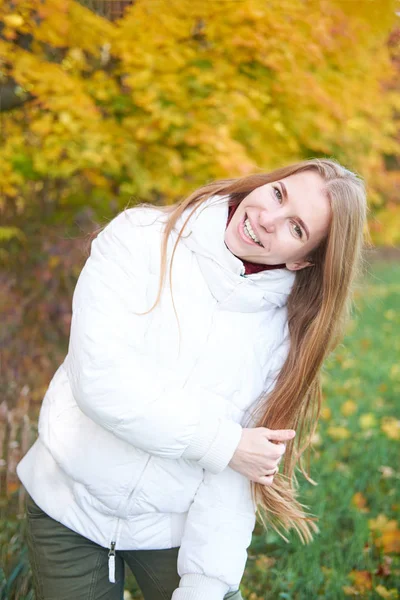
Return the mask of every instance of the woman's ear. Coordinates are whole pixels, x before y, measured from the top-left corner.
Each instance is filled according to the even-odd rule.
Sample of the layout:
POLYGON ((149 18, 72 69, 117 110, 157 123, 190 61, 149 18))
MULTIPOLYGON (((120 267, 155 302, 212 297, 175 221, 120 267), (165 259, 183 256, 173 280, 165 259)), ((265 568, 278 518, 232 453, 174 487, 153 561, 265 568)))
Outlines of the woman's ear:
POLYGON ((291 263, 287 263, 286 266, 287 269, 293 271, 299 270, 304 268, 313 266, 315 265, 311 262, 307 260, 301 260, 291 263))

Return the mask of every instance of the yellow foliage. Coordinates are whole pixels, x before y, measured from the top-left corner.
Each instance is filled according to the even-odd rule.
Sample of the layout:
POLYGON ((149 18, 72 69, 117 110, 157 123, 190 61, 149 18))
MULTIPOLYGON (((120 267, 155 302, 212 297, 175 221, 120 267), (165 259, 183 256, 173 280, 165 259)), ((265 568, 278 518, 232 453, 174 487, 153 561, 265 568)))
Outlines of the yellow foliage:
POLYGON ((271 168, 309 156, 332 155, 367 178, 371 200, 381 207, 372 228, 376 240, 399 240, 397 193, 399 174, 385 169, 384 156, 400 153, 396 107, 400 106, 400 94, 388 84, 398 76, 386 41, 395 24, 394 0, 382 0, 377 18, 376 3, 352 3, 336 0, 326 0, 323 11, 319 2, 243 0, 232 9, 231 3, 184 0, 172 4, 167 0, 135 0, 119 21, 112 23, 93 13, 75 0, 25 0, 12 8, 8 2, 0 5, 0 19, 5 25, 0 51, 6 69, 23 91, 32 94, 33 100, 6 116, 0 160, 0 176, 6 197, 23 196, 31 180, 64 179, 72 197, 78 187, 94 194, 97 187, 109 198, 117 194, 122 205, 133 195, 139 199, 172 202, 210 179, 233 177, 271 168), (23 50, 16 40, 19 32, 33 36, 31 48, 23 50), (390 210, 382 199, 391 199, 390 210))
POLYGON ((4 16, 4 22, 7 27, 14 28, 18 28, 22 26, 24 22, 23 18, 18 14, 10 14, 4 16))

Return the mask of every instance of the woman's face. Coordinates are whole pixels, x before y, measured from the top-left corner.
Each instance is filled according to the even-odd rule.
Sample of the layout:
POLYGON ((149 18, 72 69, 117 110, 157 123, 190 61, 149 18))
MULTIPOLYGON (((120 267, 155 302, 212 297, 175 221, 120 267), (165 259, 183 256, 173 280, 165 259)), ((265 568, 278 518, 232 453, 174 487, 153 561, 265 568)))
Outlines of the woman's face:
POLYGON ((274 182, 258 187, 245 197, 236 210, 225 232, 225 244, 232 253, 243 260, 264 264, 273 265, 284 263, 289 270, 297 270, 311 265, 307 258, 311 252, 322 240, 327 235, 331 217, 329 201, 323 192, 324 181, 320 175, 313 171, 303 171, 274 182))

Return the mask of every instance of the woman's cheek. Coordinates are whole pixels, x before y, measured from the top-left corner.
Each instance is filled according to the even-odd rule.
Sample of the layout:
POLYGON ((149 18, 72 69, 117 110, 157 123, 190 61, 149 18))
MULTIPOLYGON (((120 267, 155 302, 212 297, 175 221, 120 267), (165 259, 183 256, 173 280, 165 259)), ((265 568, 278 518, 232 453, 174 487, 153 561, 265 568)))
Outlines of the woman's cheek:
POLYGON ((291 258, 296 252, 297 248, 293 237, 289 231, 285 231, 284 235, 279 239, 280 249, 281 253, 284 259, 283 262, 291 258))

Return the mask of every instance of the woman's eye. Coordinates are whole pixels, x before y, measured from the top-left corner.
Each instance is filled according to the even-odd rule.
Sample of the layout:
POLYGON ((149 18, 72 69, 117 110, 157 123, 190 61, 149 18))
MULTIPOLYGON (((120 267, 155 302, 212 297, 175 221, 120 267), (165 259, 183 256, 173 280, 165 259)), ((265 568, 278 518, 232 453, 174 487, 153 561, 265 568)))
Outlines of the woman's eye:
POLYGON ((273 186, 273 188, 275 196, 278 200, 280 203, 282 200, 282 195, 278 187, 273 186))
POLYGON ((297 224, 295 224, 293 230, 294 230, 296 235, 300 238, 304 237, 303 236, 303 232, 299 225, 297 224))

